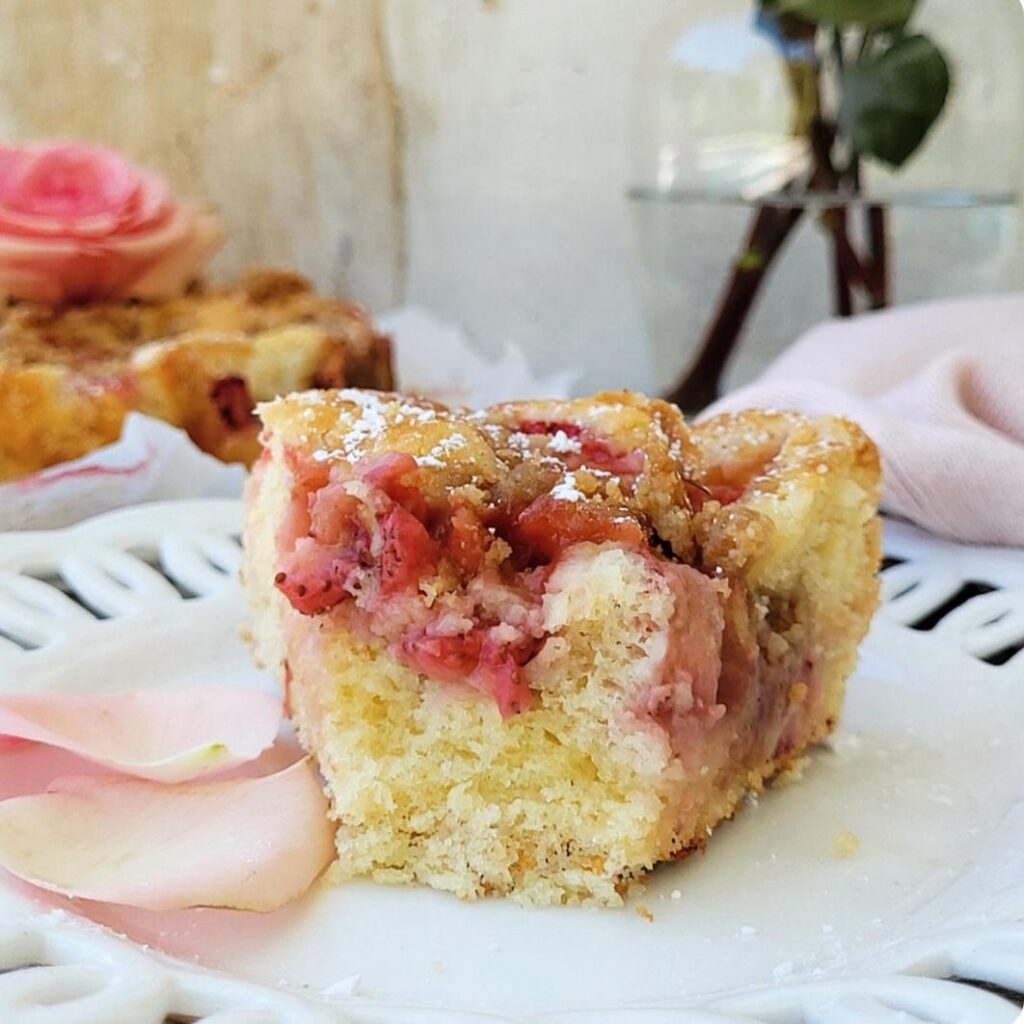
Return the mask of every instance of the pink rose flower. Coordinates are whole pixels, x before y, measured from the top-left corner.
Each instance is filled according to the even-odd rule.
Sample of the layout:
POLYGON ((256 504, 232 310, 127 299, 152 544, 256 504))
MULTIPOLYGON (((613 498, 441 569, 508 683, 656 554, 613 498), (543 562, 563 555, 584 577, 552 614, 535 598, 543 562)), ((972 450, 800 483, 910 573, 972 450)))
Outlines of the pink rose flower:
POLYGON ((182 293, 222 245, 223 233, 217 215, 197 205, 175 201, 165 180, 103 147, 73 143, 59 143, 0 148, 0 297, 51 304, 98 299, 163 299, 182 293))

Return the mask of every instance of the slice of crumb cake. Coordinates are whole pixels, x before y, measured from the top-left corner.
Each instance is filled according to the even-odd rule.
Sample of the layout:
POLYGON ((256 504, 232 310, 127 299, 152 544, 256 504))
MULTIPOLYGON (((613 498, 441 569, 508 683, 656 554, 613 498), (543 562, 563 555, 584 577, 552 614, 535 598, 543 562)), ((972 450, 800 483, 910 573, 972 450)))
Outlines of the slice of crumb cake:
POLYGON ((630 880, 656 864, 703 846, 713 827, 835 726, 847 677, 877 600, 879 466, 873 444, 848 421, 753 412, 688 427, 674 407, 630 394, 604 394, 584 401, 516 403, 473 414, 393 395, 347 390, 296 394, 261 407, 265 448, 248 489, 244 574, 258 659, 281 678, 302 742, 318 757, 338 823, 336 877, 423 883, 467 897, 505 893, 526 904, 618 903, 630 880))
POLYGON ((184 429, 199 447, 225 461, 249 464, 259 455, 258 424, 253 412, 254 402, 309 387, 391 388, 393 383, 388 339, 376 333, 366 312, 354 304, 317 295, 306 280, 288 271, 250 271, 231 287, 195 291, 163 302, 99 301, 57 307, 21 302, 0 308, 0 484, 79 457, 118 438, 126 415, 136 410, 184 429))

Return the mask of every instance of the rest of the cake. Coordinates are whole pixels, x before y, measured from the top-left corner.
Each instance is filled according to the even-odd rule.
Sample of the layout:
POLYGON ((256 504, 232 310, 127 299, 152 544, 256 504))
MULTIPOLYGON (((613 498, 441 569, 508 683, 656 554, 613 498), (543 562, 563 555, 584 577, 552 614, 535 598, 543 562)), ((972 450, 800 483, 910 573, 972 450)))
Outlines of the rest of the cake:
POLYGON ((317 296, 303 279, 286 271, 253 271, 231 288, 193 292, 163 301, 97 301, 57 306, 18 302, 0 312, 0 483, 79 457, 118 438, 125 415, 135 409, 184 428, 200 447, 224 460, 251 463, 259 450, 253 404, 299 388, 354 386, 385 389, 392 386, 388 340, 375 333, 367 314, 355 304, 317 296))
POLYGON ((567 402, 525 402, 473 414, 391 395, 343 390, 296 394, 260 407, 266 449, 254 469, 247 496, 244 575, 258 660, 280 678, 302 741, 320 762, 338 824, 336 877, 424 883, 468 898, 502 893, 528 904, 619 902, 630 881, 654 865, 702 847, 715 826, 834 728, 859 644, 877 602, 879 460, 871 442, 850 422, 753 411, 688 428, 675 407, 623 393, 567 402))

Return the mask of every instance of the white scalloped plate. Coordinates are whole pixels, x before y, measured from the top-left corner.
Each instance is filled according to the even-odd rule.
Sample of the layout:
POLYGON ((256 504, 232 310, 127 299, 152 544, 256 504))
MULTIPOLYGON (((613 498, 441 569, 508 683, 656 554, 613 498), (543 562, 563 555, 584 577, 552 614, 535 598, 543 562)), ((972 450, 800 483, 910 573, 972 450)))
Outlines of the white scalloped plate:
MULTIPOLYGON (((320 890, 272 916, 208 910, 158 914, 42 896, 0 873, 0 988, 2 1024, 159 1024, 166 1014, 222 1024, 506 1020, 704 1024, 753 1020, 780 1024, 872 1024, 899 1020, 1008 1024, 1021 1012, 1011 994, 1024 992, 1024 758, 1020 744, 1024 696, 1024 641, 1024 553, 958 547, 891 525, 886 551, 900 561, 884 571, 885 607, 874 624, 851 688, 842 728, 831 747, 817 751, 800 784, 774 789, 715 835, 705 856, 655 871, 644 894, 623 911, 564 909, 529 911, 500 900, 466 904, 436 892, 359 884, 320 890), (834 843, 847 830, 860 842, 854 857, 836 856, 834 843)), ((238 505, 214 501, 150 505, 101 517, 66 532, 0 535, 0 690, 105 689, 210 682, 270 686, 252 666, 238 635, 242 609, 236 581, 238 505)))

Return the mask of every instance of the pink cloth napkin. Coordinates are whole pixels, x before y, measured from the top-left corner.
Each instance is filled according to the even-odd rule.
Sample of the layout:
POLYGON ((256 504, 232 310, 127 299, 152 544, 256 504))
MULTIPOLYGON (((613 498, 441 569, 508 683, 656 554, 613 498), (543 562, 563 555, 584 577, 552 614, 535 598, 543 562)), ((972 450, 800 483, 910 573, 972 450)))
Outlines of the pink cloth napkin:
POLYGON ((839 414, 858 422, 880 447, 883 463, 883 508, 938 534, 969 542, 1024 546, 1024 296, 1020 295, 938 302, 823 324, 803 336, 754 383, 725 396, 700 417, 753 406, 793 410, 812 415, 839 414))

